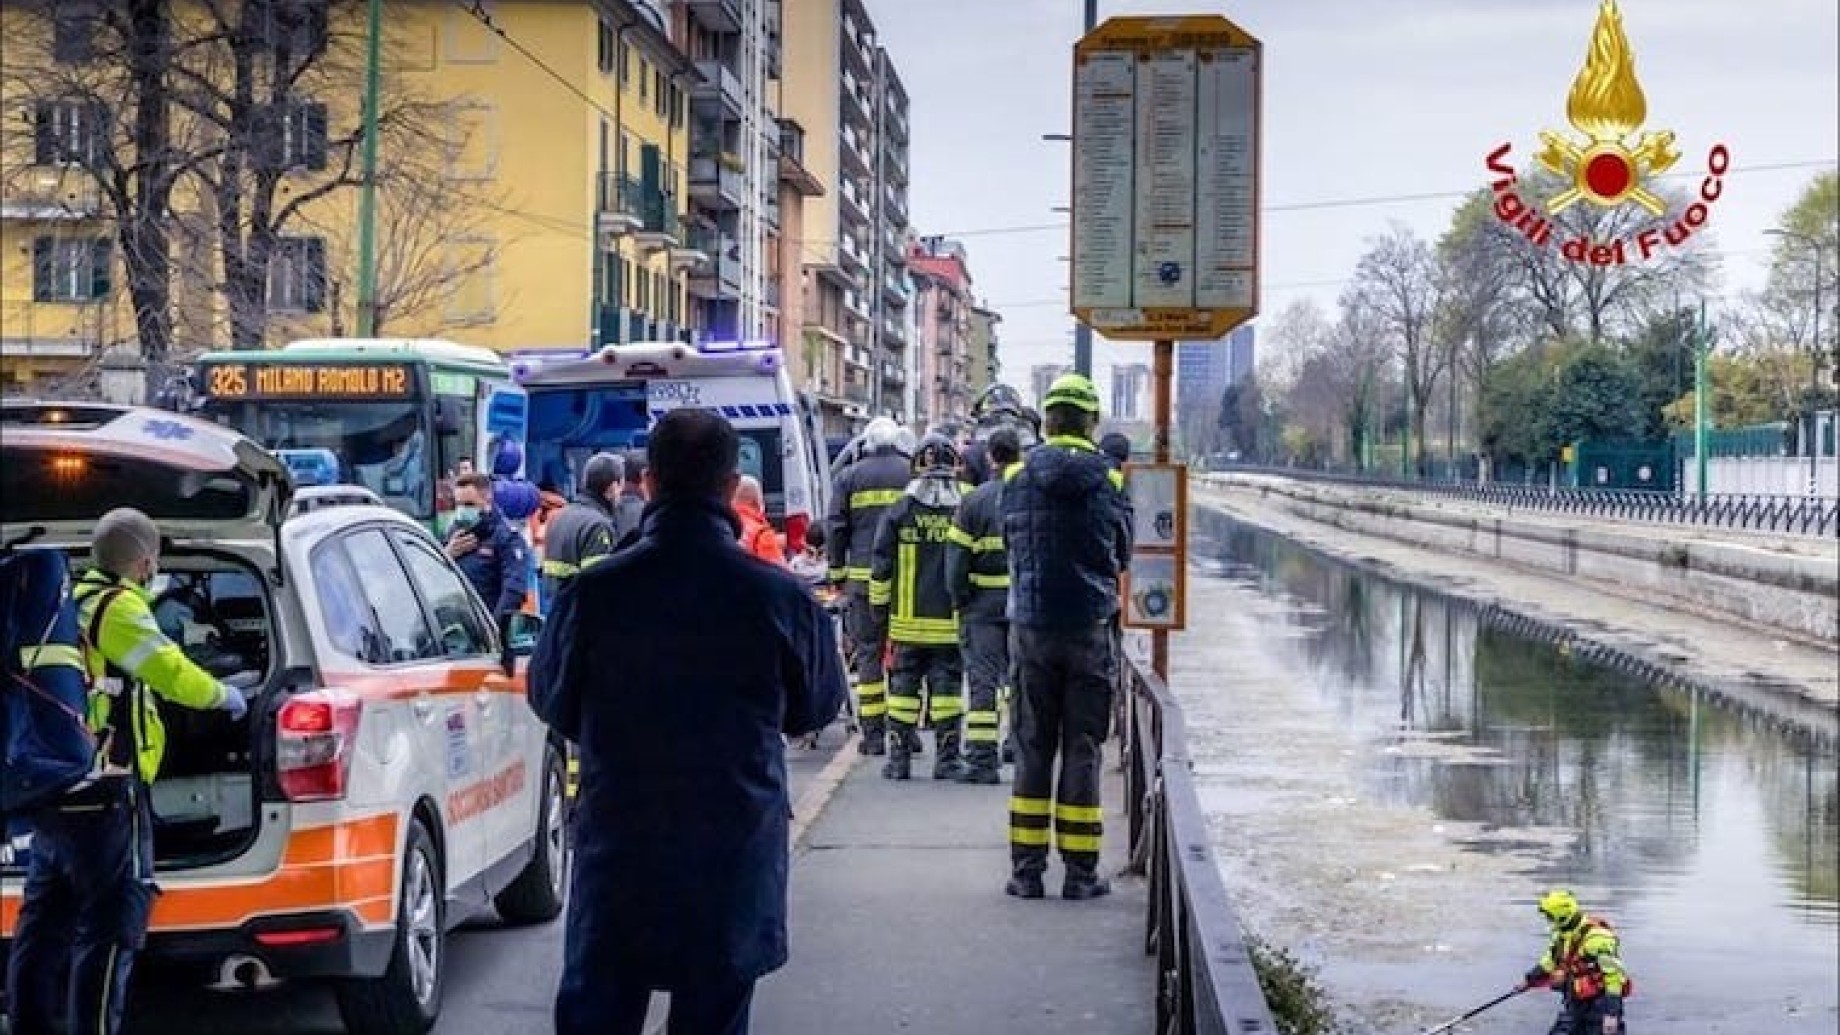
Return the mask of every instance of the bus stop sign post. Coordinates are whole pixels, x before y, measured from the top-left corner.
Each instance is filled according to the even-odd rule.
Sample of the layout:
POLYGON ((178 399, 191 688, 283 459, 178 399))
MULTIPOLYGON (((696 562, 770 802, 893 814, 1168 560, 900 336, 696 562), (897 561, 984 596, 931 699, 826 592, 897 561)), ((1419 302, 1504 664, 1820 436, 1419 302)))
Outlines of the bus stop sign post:
POLYGON ((1171 387, 1176 339, 1218 339, 1258 312, 1262 44, 1245 30, 1217 15, 1110 18, 1074 45, 1071 240, 1073 316, 1108 339, 1154 342, 1155 463, 1126 466, 1137 522, 1132 560, 1123 580, 1124 625, 1152 631, 1153 669, 1166 680, 1168 633, 1186 627, 1186 467, 1171 462, 1171 387))

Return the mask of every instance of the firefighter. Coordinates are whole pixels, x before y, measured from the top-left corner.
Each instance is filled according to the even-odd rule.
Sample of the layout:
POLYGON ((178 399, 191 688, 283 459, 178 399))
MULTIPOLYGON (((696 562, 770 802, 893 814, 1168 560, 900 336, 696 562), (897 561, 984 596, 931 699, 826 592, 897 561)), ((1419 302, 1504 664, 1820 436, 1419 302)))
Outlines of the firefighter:
POLYGON ((868 600, 871 558, 884 512, 903 495, 909 479, 909 463, 898 451, 900 429, 891 418, 878 417, 869 422, 861 438, 861 456, 838 475, 830 509, 827 542, 829 580, 843 588, 845 629, 850 643, 850 663, 862 733, 858 749, 865 755, 883 755, 888 711, 883 655, 886 634, 868 600))
POLYGON ((568 505, 549 519, 545 532, 543 559, 540 567, 545 604, 552 604, 564 585, 582 571, 612 553, 616 542, 614 506, 624 479, 624 461, 619 455, 598 452, 584 463, 579 492, 568 505))
POLYGON ((99 742, 92 778, 31 817, 33 836, 30 868, 9 961, 8 998, 15 1033, 63 1031, 76 1035, 119 1032, 133 961, 143 944, 154 895, 153 836, 149 787, 158 775, 166 744, 165 727, 153 697, 190 709, 226 711, 232 721, 242 721, 249 707, 241 690, 203 671, 161 632, 152 614, 147 586, 157 573, 161 536, 152 519, 136 509, 120 508, 101 516, 92 543, 93 567, 77 580, 73 594, 85 643, 81 657, 91 684, 87 719, 99 742))
POLYGON ((1016 760, 1010 809, 1012 875, 1005 892, 1021 898, 1042 898, 1051 824, 1066 870, 1062 896, 1073 901, 1108 895, 1110 884, 1098 874, 1102 830, 1101 787, 1102 747, 1109 723, 1117 664, 1110 629, 1118 607, 1120 575, 1129 558, 1131 542, 1121 478, 1091 441, 1100 413, 1097 393, 1088 377, 1072 373, 1057 379, 1044 397, 1046 440, 1009 471, 1001 500, 1003 535, 1010 559, 1016 760))
POLYGON ((1009 626, 1006 613, 1010 581, 1008 558, 1002 538, 1000 500, 1004 485, 1001 474, 1020 460, 1020 437, 1011 429, 999 428, 983 443, 990 476, 962 499, 950 530, 951 546, 948 552, 948 581, 960 619, 960 645, 969 683, 969 705, 965 725, 965 766, 962 782, 993 785, 1000 782, 999 732, 1000 728, 999 696, 1007 685, 1010 665, 1009 626))
POLYGON ((1585 913, 1572 892, 1556 888, 1542 897, 1537 906, 1550 927, 1548 945, 1540 960, 1525 974, 1522 988, 1553 987, 1560 992, 1563 1006, 1548 1035, 1620 1035, 1623 1031, 1623 1000, 1633 992, 1633 981, 1626 975, 1619 957, 1619 940, 1607 922, 1585 913))
POLYGON ((935 735, 934 780, 957 780, 963 773, 960 721, 964 713, 963 676, 957 617, 947 579, 947 562, 954 516, 964 496, 958 481, 958 451, 944 435, 929 435, 918 445, 911 465, 916 476, 884 516, 874 549, 868 596, 894 650, 888 692, 888 759, 882 774, 889 779, 906 780, 910 775, 912 743, 920 723, 922 686, 930 699, 929 716, 935 735))

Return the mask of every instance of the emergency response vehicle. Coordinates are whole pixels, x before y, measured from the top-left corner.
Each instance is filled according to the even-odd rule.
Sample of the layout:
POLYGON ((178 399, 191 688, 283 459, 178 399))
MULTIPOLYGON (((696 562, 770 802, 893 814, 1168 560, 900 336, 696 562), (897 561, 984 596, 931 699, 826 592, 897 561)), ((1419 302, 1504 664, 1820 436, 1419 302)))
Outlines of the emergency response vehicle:
MULTIPOLYGON (((248 717, 168 709, 165 763, 152 788, 159 895, 152 912, 147 952, 226 983, 258 985, 273 979, 332 978, 347 1029, 356 1033, 423 1032, 442 1008, 447 933, 467 918, 493 908, 511 923, 549 921, 562 907, 568 859, 564 827, 564 750, 527 707, 520 659, 531 650, 540 619, 519 614, 502 630, 424 526, 394 508, 321 494, 293 517, 287 470, 275 456, 228 428, 154 409, 32 402, 0 404, 0 520, 5 538, 68 549, 73 569, 84 567, 96 519, 115 506, 133 505, 153 517, 166 537, 152 608, 163 631, 212 674, 252 686, 248 717)), ((0 936, 11 931, 19 911, 20 872, 14 865, 0 893, 0 936)))
POLYGON ((711 409, 729 420, 741 436, 741 471, 761 480, 769 520, 785 534, 788 555, 802 550, 810 523, 823 520, 830 495, 822 440, 816 434, 812 415, 793 389, 779 348, 764 342, 702 343, 669 342, 606 346, 595 352, 523 352, 511 356, 511 373, 528 394, 529 416, 526 476, 548 491, 571 495, 585 461, 596 452, 643 449, 651 426, 668 411, 685 406, 711 409))

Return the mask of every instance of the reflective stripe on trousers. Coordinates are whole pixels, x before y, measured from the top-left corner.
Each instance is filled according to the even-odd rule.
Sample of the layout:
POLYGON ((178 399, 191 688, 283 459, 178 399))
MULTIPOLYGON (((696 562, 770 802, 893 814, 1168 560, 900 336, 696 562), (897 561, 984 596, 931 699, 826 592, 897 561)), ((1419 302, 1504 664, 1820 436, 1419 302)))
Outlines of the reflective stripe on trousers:
POLYGON ((1108 732, 1114 684, 1112 642, 1108 626, 1099 624, 1083 630, 1050 633, 1015 627, 1011 642, 1015 680, 1015 730, 1016 764, 1012 788, 1010 834, 1013 872, 1022 875, 1039 875, 1047 865, 1049 819, 1068 872, 1091 874, 1097 869, 1103 830, 1100 798, 1104 741, 1108 732))

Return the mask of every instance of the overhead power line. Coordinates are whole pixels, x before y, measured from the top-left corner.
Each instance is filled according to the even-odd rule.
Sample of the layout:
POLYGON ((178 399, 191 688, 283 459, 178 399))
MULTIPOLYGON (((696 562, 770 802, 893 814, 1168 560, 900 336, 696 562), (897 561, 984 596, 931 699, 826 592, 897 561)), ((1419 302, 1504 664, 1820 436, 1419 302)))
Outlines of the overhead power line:
MULTIPOLYGON (((1395 205, 1437 200, 1451 200, 1469 197, 1484 185, 1479 184, 1468 189, 1309 200, 1263 206, 1260 211, 1265 214, 1395 205)), ((936 235, 949 238, 958 238, 1066 231, 1071 226, 1068 221, 961 229, 936 235)), ((1838 163, 1833 159, 1791 161, 1731 167, 1724 175, 1816 168, 1835 168, 1838 163)), ((1703 176, 1702 171, 1666 173, 1660 179, 1687 178, 1703 176)))

